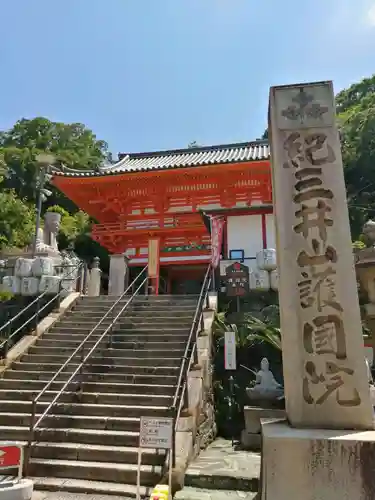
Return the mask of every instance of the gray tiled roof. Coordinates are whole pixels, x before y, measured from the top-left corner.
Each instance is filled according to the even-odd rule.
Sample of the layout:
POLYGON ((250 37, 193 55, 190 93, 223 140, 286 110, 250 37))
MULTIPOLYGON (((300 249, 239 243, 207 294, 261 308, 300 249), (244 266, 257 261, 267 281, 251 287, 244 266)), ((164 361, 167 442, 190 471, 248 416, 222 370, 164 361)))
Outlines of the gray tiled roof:
POLYGON ((119 154, 120 160, 115 164, 105 167, 101 167, 95 171, 84 171, 74 170, 66 168, 60 172, 56 172, 57 175, 76 176, 97 176, 139 171, 160 170, 217 164, 246 162, 253 161, 265 160, 269 159, 270 154, 268 142, 263 140, 257 140, 259 141, 222 145, 182 149, 147 153, 125 154, 119 154))

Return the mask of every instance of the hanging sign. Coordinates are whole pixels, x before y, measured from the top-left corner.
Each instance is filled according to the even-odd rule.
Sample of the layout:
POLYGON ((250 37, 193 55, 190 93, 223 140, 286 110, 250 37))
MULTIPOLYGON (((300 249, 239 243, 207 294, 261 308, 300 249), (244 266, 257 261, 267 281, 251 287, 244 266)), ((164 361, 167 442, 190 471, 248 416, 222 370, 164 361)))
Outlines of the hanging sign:
POLYGON ((148 274, 150 278, 156 278, 159 276, 160 256, 160 241, 157 237, 149 240, 148 251, 148 274))
POLYGON ((226 331, 224 339, 224 354, 225 370, 236 370, 237 366, 236 365, 236 337, 234 331, 226 331))
POLYGON ((227 296, 240 297, 246 295, 249 291, 249 268, 241 263, 236 262, 226 268, 226 274, 225 278, 226 284, 226 290, 227 296))
POLYGON ((225 221, 225 218, 220 216, 211 216, 210 220, 211 224, 211 252, 212 254, 211 259, 212 265, 215 269, 218 266, 220 259, 223 237, 225 221))

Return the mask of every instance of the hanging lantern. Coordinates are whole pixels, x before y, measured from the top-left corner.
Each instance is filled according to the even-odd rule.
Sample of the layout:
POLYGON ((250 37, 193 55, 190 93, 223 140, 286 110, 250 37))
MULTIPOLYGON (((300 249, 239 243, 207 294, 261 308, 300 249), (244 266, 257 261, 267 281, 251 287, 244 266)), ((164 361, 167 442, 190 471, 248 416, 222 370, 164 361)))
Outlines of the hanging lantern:
POLYGON ((250 290, 252 291, 265 292, 269 291, 270 287, 270 277, 268 271, 263 270, 259 269, 251 269, 249 275, 249 282, 250 290))
POLYGON ((257 265, 260 270, 272 271, 272 270, 276 269, 277 265, 276 256, 276 250, 274 249, 264 249, 257 253, 256 256, 257 265))

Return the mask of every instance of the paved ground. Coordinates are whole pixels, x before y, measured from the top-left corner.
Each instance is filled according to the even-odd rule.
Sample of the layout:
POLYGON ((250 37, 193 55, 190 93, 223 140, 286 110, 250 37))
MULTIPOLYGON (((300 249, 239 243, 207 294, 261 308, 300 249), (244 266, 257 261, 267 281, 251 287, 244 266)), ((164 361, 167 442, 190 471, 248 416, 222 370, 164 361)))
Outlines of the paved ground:
POLYGON ((185 486, 182 491, 177 493, 176 500, 253 500, 258 489, 260 472, 260 454, 251 452, 233 449, 231 442, 223 439, 217 439, 204 450, 190 466, 187 471, 185 482, 185 486))
POLYGON ((253 492, 236 490, 238 491, 204 489, 185 487, 182 492, 177 494, 175 498, 177 500, 181 499, 192 500, 255 500, 257 493, 253 492), (184 496, 180 496, 183 491, 184 496))
POLYGON ((124 497, 117 496, 82 494, 62 492, 48 492, 38 491, 33 493, 32 500, 128 500, 124 497))
POLYGON ((209 484, 221 489, 227 489, 250 490, 254 491, 253 486, 258 482, 260 471, 260 454, 252 452, 233 449, 230 441, 221 439, 217 439, 203 451, 188 469, 185 482, 186 486, 199 486, 203 488, 209 485, 209 484))

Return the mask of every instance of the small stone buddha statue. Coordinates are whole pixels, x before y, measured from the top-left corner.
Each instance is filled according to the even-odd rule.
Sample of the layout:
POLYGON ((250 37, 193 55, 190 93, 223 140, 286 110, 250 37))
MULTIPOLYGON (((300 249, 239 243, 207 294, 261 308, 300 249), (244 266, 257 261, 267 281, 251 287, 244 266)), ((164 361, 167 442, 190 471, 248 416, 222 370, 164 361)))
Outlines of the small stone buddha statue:
POLYGON ((37 237, 36 246, 36 253, 46 253, 50 256, 55 257, 60 256, 60 254, 57 243, 57 237, 60 227, 61 219, 61 215, 57 213, 51 212, 46 212, 44 220, 44 228, 39 228, 37 237))
POLYGON ((248 388, 245 390, 250 400, 274 400, 278 399, 282 397, 284 393, 282 386, 277 382, 273 374, 269 368, 269 362, 267 358, 263 358, 261 362, 261 369, 257 373, 254 387, 248 388))

